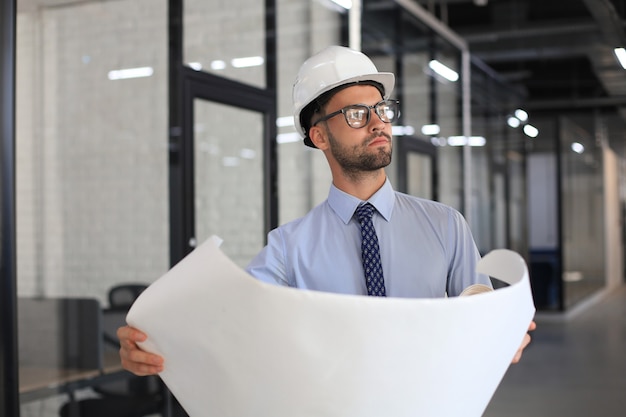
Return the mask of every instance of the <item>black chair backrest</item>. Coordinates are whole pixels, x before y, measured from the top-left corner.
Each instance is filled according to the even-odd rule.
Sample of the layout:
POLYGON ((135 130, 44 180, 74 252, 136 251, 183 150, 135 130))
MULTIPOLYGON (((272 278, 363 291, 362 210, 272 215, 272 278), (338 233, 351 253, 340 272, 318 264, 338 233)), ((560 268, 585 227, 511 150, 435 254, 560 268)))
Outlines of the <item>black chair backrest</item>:
POLYGON ((110 309, 123 310, 127 311, 136 299, 149 285, 143 284, 122 284, 112 287, 109 291, 108 296, 110 309))

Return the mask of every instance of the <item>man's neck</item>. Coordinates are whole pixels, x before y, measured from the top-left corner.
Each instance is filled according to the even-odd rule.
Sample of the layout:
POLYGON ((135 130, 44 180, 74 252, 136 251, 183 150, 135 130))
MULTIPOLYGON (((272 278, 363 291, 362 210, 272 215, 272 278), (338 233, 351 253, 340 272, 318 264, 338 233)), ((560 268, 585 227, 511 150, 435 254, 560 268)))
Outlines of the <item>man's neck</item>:
POLYGON ((384 169, 382 168, 378 170, 369 172, 361 172, 357 174, 351 174, 347 175, 344 173, 337 175, 333 175, 333 183, 338 189, 364 201, 368 200, 375 193, 385 184, 386 176, 384 169))

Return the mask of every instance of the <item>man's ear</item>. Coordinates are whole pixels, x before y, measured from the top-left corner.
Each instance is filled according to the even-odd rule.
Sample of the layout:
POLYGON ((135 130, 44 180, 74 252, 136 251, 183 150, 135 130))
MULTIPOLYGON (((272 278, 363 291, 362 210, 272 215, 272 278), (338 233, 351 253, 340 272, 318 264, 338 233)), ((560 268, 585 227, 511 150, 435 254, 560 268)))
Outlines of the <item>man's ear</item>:
POLYGON ((309 137, 313 143, 318 149, 323 150, 327 149, 329 147, 328 142, 328 138, 326 130, 320 126, 312 126, 309 130, 309 137))

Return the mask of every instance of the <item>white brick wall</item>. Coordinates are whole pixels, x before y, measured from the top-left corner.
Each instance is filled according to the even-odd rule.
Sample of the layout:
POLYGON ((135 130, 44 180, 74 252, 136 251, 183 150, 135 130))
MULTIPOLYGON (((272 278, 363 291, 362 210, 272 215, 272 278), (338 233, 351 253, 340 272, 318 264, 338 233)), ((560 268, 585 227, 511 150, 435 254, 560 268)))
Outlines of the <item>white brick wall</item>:
POLYGON ((115 283, 132 281, 151 282, 168 268, 167 136, 166 11, 164 2, 143 0, 131 2, 88 3, 64 8, 43 9, 38 13, 20 14, 18 26, 17 144, 18 232, 18 291, 20 295, 94 295, 104 301, 107 289, 115 283), (109 70, 152 65, 155 74, 148 78, 112 81, 106 77, 109 70))
MULTIPOLYGON (((168 220, 167 105, 167 52, 166 1, 147 0, 81 3, 59 7, 27 9, 18 16, 17 152, 18 158, 18 295, 92 295, 104 301, 108 287, 121 282, 152 282, 169 267, 168 220), (147 78, 111 81, 106 74, 113 69, 153 66, 154 74, 147 78)), ((214 233, 226 238, 224 250, 243 267, 260 248, 264 238, 261 200, 262 166, 261 126, 257 114, 246 115, 237 110, 204 102, 197 102, 196 147, 219 148, 219 157, 208 152, 196 152, 197 237, 199 241, 214 233), (240 158, 238 167, 223 166, 223 157, 237 157, 244 148, 256 154, 256 158, 240 158)), ((263 3, 255 0, 213 1, 194 0, 185 2, 185 62, 200 62, 205 70, 264 88, 264 66, 210 71, 209 64, 218 58, 229 64, 233 57, 263 55, 264 41, 263 3)), ((339 14, 322 2, 303 0, 282 0, 278 2, 278 26, 279 116, 291 115, 291 87, 298 67, 310 54, 339 41, 339 14)), ((280 223, 302 216, 326 197, 331 179, 324 155, 299 143, 279 145, 280 223)))

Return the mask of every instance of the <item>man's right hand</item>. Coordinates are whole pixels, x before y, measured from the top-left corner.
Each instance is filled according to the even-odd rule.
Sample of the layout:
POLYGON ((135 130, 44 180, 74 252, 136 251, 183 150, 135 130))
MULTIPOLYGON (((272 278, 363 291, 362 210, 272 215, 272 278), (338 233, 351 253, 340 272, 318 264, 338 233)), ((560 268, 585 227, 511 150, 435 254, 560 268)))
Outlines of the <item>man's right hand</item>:
POLYGON ((144 351, 137 346, 137 342, 142 342, 147 339, 147 335, 135 328, 128 326, 122 326, 117 331, 117 335, 120 341, 120 357, 123 368, 139 376, 153 375, 163 371, 163 364, 164 360, 161 356, 144 351))

